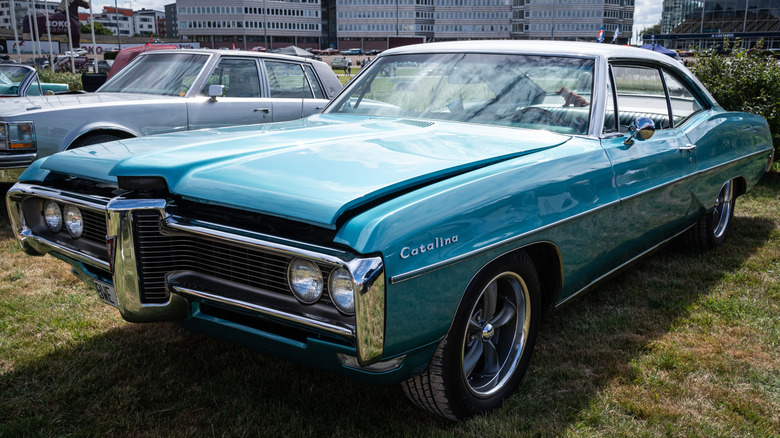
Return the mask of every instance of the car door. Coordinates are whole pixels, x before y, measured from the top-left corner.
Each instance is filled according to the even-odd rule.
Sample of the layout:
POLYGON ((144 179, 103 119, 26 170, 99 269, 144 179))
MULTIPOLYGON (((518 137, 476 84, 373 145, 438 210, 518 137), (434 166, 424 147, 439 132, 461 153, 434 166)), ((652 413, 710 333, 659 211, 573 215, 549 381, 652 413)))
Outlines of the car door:
POLYGON ((189 129, 198 129, 234 125, 242 125, 269 122, 273 120, 273 103, 264 92, 259 61, 255 58, 243 57, 222 57, 215 66, 200 92, 201 98, 190 99, 188 106, 189 129), (215 99, 207 99, 208 91, 210 85, 224 85, 224 95, 215 99))
POLYGON ((614 226, 607 233, 616 246, 607 256, 605 267, 609 269, 648 250, 673 237, 695 219, 698 210, 690 191, 691 178, 697 169, 695 148, 686 137, 684 123, 691 114, 701 110, 703 106, 674 75, 660 66, 651 64, 616 64, 611 65, 610 86, 602 145, 612 163, 614 175, 613 183, 621 200, 614 226), (629 138, 629 125, 642 115, 654 120, 656 131, 650 139, 629 138))
POLYGON ((297 119, 320 111, 328 101, 326 95, 313 70, 310 65, 279 60, 263 60, 270 96, 274 104, 273 122, 297 119))

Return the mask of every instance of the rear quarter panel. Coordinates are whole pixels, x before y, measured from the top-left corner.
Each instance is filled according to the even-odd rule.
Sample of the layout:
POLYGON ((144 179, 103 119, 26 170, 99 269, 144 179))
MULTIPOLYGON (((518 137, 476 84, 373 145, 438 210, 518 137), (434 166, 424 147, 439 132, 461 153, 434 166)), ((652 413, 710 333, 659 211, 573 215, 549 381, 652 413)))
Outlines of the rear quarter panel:
POLYGON ((696 145, 697 172, 691 186, 692 194, 703 210, 711 209, 722 186, 726 181, 743 177, 747 188, 754 186, 763 174, 773 151, 772 138, 766 121, 761 117, 753 114, 740 112, 728 112, 721 110, 710 110, 696 115, 687 123, 689 127, 685 132, 691 144, 696 145))

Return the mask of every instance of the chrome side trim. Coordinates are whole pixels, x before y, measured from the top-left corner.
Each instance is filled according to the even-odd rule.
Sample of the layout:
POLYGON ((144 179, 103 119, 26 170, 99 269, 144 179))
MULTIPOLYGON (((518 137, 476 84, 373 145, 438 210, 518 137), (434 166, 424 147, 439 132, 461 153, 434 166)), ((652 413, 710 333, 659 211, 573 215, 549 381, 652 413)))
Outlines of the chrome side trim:
POLYGON ((425 274, 429 272, 443 268, 478 255, 482 253, 506 246, 530 236, 567 223, 598 212, 612 206, 620 204, 621 200, 619 199, 581 213, 526 232, 513 237, 469 252, 458 256, 404 273, 398 274, 390 278, 390 284, 396 284, 425 274))
POLYGON ((490 251, 513 243, 534 234, 543 232, 553 228, 595 213, 610 207, 646 194, 664 187, 675 184, 686 179, 692 178, 714 170, 730 165, 734 163, 768 153, 772 153, 774 150, 766 149, 767 150, 758 151, 746 156, 735 159, 706 169, 700 170, 657 186, 608 203, 579 214, 526 232, 511 238, 501 241, 492 244, 452 258, 406 272, 395 275, 390 278, 390 284, 396 284, 454 264, 478 255, 484 252, 490 251))
POLYGON ((200 298, 227 305, 253 311, 289 322, 305 326, 309 328, 326 332, 346 339, 350 341, 354 340, 355 334, 355 330, 348 326, 340 326, 294 314, 277 310, 267 307, 228 298, 217 295, 211 293, 174 285, 172 288, 175 293, 194 296, 200 298))
POLYGON ((601 281, 634 262, 685 233, 696 225, 687 228, 681 232, 659 243, 636 256, 618 266, 594 280, 582 288, 554 306, 556 309, 564 305, 601 281))
MULTIPOLYGON (((620 199, 627 201, 664 187, 675 184, 686 179, 699 176, 708 172, 731 165, 737 162, 749 159, 772 151, 768 150, 766 150, 755 152, 749 155, 737 158, 727 162, 721 163, 715 166, 712 166, 706 169, 701 169, 684 176, 654 187, 620 199)), ((734 180, 734 177, 730 178, 734 180)))

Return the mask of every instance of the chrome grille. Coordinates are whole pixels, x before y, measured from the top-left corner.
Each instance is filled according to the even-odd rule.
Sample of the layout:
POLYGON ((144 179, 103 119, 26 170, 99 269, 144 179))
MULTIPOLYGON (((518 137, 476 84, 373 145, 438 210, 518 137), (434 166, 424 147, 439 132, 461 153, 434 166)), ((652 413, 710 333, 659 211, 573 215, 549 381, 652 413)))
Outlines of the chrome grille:
MULTIPOLYGON (((161 232, 161 221, 158 213, 148 212, 136 212, 133 219, 135 227, 138 263, 141 279, 142 301, 148 303, 160 303, 167 302, 169 294, 165 285, 165 275, 170 272, 187 270, 280 294, 291 295, 287 285, 286 272, 291 257, 267 252, 232 243, 208 239, 198 236, 166 235, 161 232)), ((319 265, 326 279, 332 267, 326 265, 319 265)))
POLYGON ((84 230, 82 238, 101 244, 105 244, 107 232, 106 217, 104 212, 98 212, 82 208, 81 211, 84 222, 84 230))

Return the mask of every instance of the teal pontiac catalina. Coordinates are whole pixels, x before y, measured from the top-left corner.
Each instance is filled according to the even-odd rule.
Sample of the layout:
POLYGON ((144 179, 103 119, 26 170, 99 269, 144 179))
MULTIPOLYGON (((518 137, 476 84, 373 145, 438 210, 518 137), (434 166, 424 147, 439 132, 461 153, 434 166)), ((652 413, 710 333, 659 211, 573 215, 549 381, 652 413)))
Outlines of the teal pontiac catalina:
POLYGON ((456 420, 496 408, 516 389, 527 370, 543 312, 568 302, 603 278, 675 237, 700 250, 719 246, 728 235, 737 197, 752 187, 772 164, 773 150, 766 120, 751 114, 726 112, 681 64, 651 51, 603 44, 503 41, 458 42, 401 47, 383 52, 319 114, 296 121, 161 135, 94 145, 41 158, 28 168, 6 197, 12 224, 24 250, 35 255, 49 253, 71 264, 76 275, 95 288, 98 296, 131 322, 177 321, 186 327, 371 383, 401 385, 414 404, 456 420))

